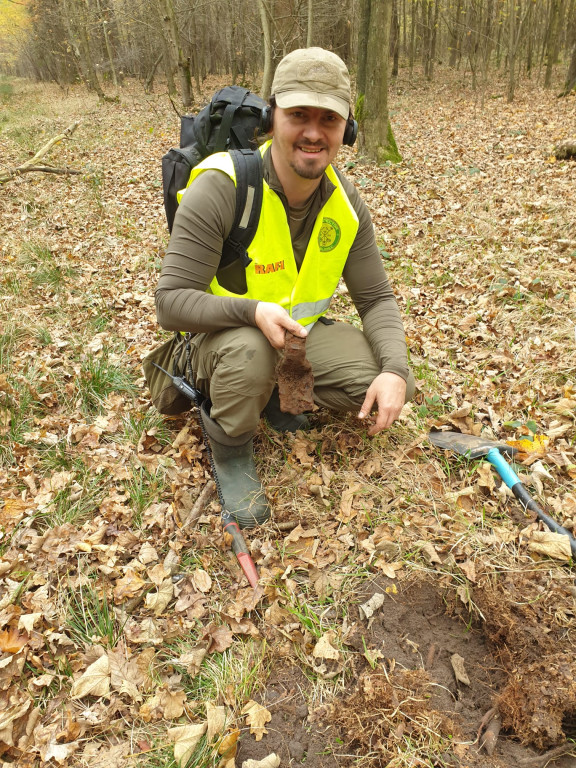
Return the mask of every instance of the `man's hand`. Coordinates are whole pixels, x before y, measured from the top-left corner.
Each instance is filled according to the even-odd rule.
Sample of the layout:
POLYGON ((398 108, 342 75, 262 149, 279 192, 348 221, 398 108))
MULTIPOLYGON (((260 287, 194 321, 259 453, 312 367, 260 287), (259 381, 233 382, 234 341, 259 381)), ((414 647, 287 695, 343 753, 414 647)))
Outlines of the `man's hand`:
POLYGON ((303 337, 307 335, 306 329, 301 325, 290 317, 286 310, 279 305, 274 303, 260 301, 256 307, 255 316, 255 321, 257 326, 267 338, 273 348, 279 349, 283 349, 285 341, 285 332, 289 331, 296 336, 303 337))
POLYGON ((373 425, 369 427, 368 434, 372 436, 390 426, 396 419, 405 403, 406 383, 400 376, 390 372, 378 374, 368 389, 359 414, 360 419, 367 418, 376 403, 378 410, 376 420, 373 425))

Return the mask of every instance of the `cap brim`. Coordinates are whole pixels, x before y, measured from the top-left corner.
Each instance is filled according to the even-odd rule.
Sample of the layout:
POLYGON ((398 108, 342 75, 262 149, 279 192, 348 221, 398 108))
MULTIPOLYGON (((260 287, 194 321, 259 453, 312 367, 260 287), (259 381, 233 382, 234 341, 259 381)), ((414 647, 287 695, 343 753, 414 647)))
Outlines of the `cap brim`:
POLYGON ((283 109, 301 106, 314 107, 334 111, 344 119, 347 120, 350 113, 350 106, 346 101, 328 94, 309 91, 288 91, 274 94, 277 106, 283 109))

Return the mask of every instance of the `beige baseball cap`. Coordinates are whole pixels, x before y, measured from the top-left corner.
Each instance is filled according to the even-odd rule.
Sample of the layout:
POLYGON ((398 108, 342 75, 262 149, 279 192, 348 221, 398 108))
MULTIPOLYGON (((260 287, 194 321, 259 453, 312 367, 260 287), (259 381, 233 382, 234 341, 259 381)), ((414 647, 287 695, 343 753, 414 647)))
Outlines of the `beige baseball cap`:
POLYGON ((349 118, 351 97, 349 72, 343 60, 334 53, 319 47, 313 47, 304 49, 298 49, 286 55, 279 63, 276 70, 271 91, 279 107, 283 109, 300 106, 317 107, 334 111, 345 119, 349 118))

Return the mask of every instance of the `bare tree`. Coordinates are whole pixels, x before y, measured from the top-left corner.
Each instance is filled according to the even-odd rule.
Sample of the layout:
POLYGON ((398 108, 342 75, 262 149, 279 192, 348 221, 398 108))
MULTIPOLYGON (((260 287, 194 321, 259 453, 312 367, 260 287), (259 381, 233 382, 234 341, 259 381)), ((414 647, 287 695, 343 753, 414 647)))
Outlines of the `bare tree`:
POLYGON ((180 94, 183 106, 187 109, 192 106, 193 100, 189 59, 185 54, 176 18, 173 0, 161 0, 165 27, 166 35, 175 58, 177 62, 180 85, 180 94))
POLYGON ((273 71, 272 40, 270 18, 269 0, 258 0, 264 43, 264 68, 261 88, 260 93, 261 97, 265 99, 269 98, 272 83, 273 71))
POLYGON ((389 121, 388 106, 388 74, 392 10, 393 0, 362 0, 360 22, 358 51, 357 114, 361 128, 361 152, 380 165, 388 161, 397 162, 401 159, 399 154, 389 121), (363 44, 367 38, 367 45, 363 44))
POLYGON ((576 43, 575 41, 572 53, 571 58, 567 75, 563 90, 559 95, 561 97, 569 95, 576 87, 576 43))

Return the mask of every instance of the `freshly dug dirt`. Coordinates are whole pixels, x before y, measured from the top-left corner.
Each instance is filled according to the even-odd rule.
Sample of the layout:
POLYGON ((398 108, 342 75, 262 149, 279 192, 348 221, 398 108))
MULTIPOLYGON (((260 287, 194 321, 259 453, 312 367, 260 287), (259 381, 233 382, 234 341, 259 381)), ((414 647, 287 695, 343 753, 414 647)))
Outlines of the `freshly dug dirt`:
POLYGON ((280 407, 283 412, 296 415, 308 411, 314 410, 313 392, 314 382, 311 366, 306 357, 306 338, 299 337, 287 332, 285 342, 284 353, 276 369, 280 401, 280 407))
POLYGON ((549 586, 545 572, 511 573, 500 581, 491 583, 477 590, 476 601, 485 618, 484 627, 491 644, 509 672, 507 682, 497 702, 504 727, 512 731, 524 744, 531 744, 540 749, 546 749, 563 743, 567 737, 573 737, 576 718, 576 660, 574 654, 576 634, 570 623, 576 609, 574 597, 569 587, 563 591, 549 586))
MULTIPOLYGON (((272 715, 267 734, 259 743, 247 735, 241 742, 237 763, 249 758, 260 759, 274 751, 281 757, 282 765, 305 765, 314 768, 332 768, 357 765, 360 757, 363 765, 382 768, 400 755, 407 760, 411 744, 428 749, 430 765, 478 768, 515 768, 524 760, 538 755, 535 749, 563 740, 561 724, 566 722, 567 707, 562 707, 560 690, 571 695, 570 676, 574 672, 568 658, 547 659, 555 671, 551 677, 546 670, 526 665, 523 671, 507 665, 503 658, 511 652, 502 635, 495 643, 494 627, 503 623, 498 616, 510 610, 508 601, 487 602, 495 593, 486 588, 478 591, 487 614, 485 622, 465 622, 452 601, 453 593, 446 593, 429 583, 408 582, 398 594, 385 592, 389 583, 383 578, 358 600, 361 605, 377 592, 384 595, 384 604, 367 622, 356 605, 351 612, 357 619, 346 643, 356 651, 345 694, 325 706, 313 701, 315 681, 305 677, 302 667, 288 666, 273 670, 263 702, 272 715), (501 708, 503 726, 492 757, 478 750, 477 739, 484 715, 495 705, 501 708), (548 697, 541 695, 538 709, 535 705, 535 689, 548 679, 548 697), (468 685, 456 678, 455 660, 459 656, 468 685), (526 737, 528 724, 541 729, 532 740, 526 737), (371 655, 372 667, 365 657, 371 655)), ((575 758, 565 757, 554 763, 556 768, 569 768, 575 758)))

